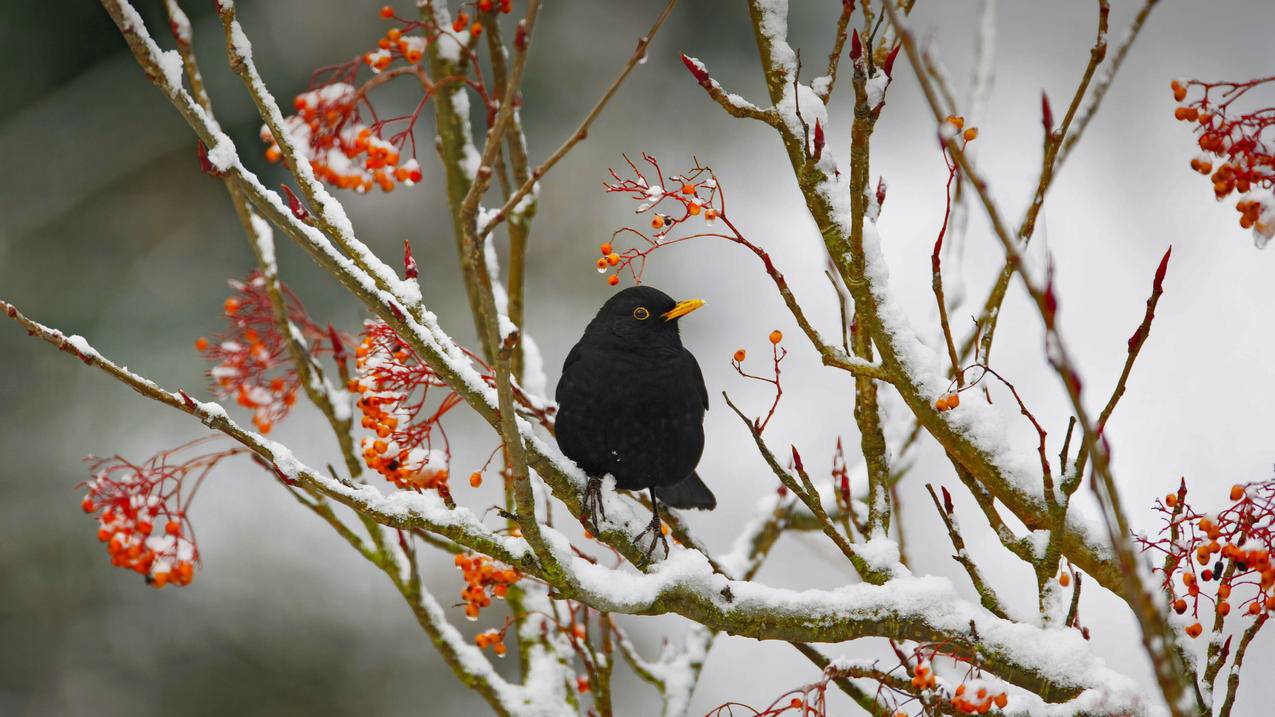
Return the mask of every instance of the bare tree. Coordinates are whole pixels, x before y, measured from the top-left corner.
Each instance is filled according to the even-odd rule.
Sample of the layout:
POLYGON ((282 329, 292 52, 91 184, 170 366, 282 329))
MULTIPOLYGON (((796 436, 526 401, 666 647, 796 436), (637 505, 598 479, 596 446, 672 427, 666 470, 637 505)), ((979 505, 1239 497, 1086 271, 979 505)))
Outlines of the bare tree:
MULTIPOLYGON (((964 103, 907 22, 913 1, 845 2, 833 20, 832 46, 819 75, 804 82, 801 55, 787 40, 787 0, 747 0, 767 96, 755 103, 727 91, 699 59, 681 55, 692 79, 730 116, 769 125, 785 150, 796 185, 827 249, 828 275, 841 309, 840 336, 825 336, 814 326, 778 264, 732 220, 725 187, 740 183, 689 157, 675 173, 648 154, 611 169, 606 191, 635 202, 644 226, 620 228, 601 248, 597 266, 611 285, 637 280, 655 251, 683 241, 723 239, 749 252, 826 368, 851 375, 864 481, 854 486, 840 445, 830 477, 811 477, 796 446, 773 447, 764 433, 782 397, 783 334, 775 330, 763 370, 740 348, 734 370, 775 389, 769 411, 753 417, 724 397, 779 483, 726 555, 711 556, 674 512, 664 525, 678 546, 653 562, 636 540, 647 521, 639 500, 608 490, 598 530, 573 543, 564 530, 579 519, 587 477, 553 446, 554 404, 544 396, 538 349, 524 330, 526 258, 540 182, 587 134, 675 8, 669 0, 578 128, 538 165, 531 161, 519 115, 525 60, 537 45, 538 0, 515 19, 510 0, 467 2, 454 16, 442 0, 419 0, 415 18, 382 8, 387 31, 370 53, 319 71, 288 113, 264 86, 232 0, 217 2, 229 63, 259 110, 267 159, 285 164, 292 184, 269 190, 241 161, 242 151, 220 129, 192 50, 191 27, 176 0, 166 0, 176 49, 162 50, 129 0, 101 0, 142 69, 197 134, 203 171, 223 181, 257 262, 225 302, 225 332, 196 342, 210 366, 214 394, 249 409, 256 431, 242 427, 221 404, 162 387, 2 301, 6 314, 32 334, 158 402, 192 417, 216 433, 141 462, 93 458, 83 500, 115 565, 136 571, 155 587, 190 585, 200 558, 188 509, 199 485, 223 458, 244 454, 386 576, 457 678, 502 715, 614 714, 611 680, 620 660, 661 694, 664 715, 684 715, 714 640, 721 632, 789 643, 821 672, 819 679, 757 709, 726 701, 715 714, 825 714, 827 690, 836 687, 873 715, 986 713, 1133 714, 1155 707, 1131 679, 1100 664, 1077 613, 1082 584, 1115 593, 1136 617, 1163 699, 1172 715, 1230 713, 1246 648, 1275 607, 1271 548, 1275 483, 1236 485, 1229 510, 1210 517, 1187 506, 1185 483, 1158 506, 1166 518, 1166 537, 1133 537, 1115 485, 1104 431, 1150 332, 1172 250, 1150 272, 1146 313, 1128 341, 1125 367, 1100 414, 1092 415, 1061 324, 1051 267, 1032 267, 1025 254, 1054 178, 1097 110, 1157 0, 1145 0, 1117 48, 1108 51, 1108 0, 1096 2, 1095 37, 1063 113, 1042 96, 1043 153, 1032 199, 1018 223, 1008 221, 975 162, 978 128, 993 76, 995 2, 981 1, 976 71, 964 103), (923 335, 913 329, 891 288, 876 223, 888 195, 885 182, 871 182, 871 141, 894 79, 907 64, 924 94, 949 172, 947 210, 930 258, 937 319, 923 335), (331 189, 387 192, 422 180, 414 126, 431 109, 454 236, 479 347, 458 346, 423 301, 410 243, 401 274, 366 247, 331 189), (1038 599, 1029 609, 1007 605, 968 551, 948 486, 925 485, 973 591, 971 600, 947 580, 913 574, 906 565, 897 489, 917 445, 930 439, 942 447, 960 484, 982 508, 977 520, 1035 574, 1038 599), (1045 329, 1044 352, 1075 414, 1055 444, 1010 380, 991 361, 1000 307, 1017 276, 1045 329), (842 554, 859 582, 836 590, 794 590, 754 579, 778 539, 797 530, 822 533, 842 554), (273 246, 276 231, 299 246, 371 316, 356 337, 314 319, 281 280, 273 246), (950 316, 965 292, 944 290, 972 204, 980 206, 1004 250, 1004 265, 965 337, 950 316), (497 526, 457 500, 445 419, 454 410, 471 410, 490 424, 499 447, 467 480, 475 488, 495 472, 506 491, 497 526), (288 414, 301 396, 326 417, 345 466, 314 469, 266 434, 288 414), (495 598, 507 602, 508 616, 469 642, 421 575, 423 551, 450 553, 462 573, 465 616, 479 620, 495 598), (616 616, 682 615, 693 627, 653 658, 640 654, 616 616), (991 403, 992 392, 1009 397, 1038 436, 1031 466, 1012 460, 991 403), (828 146, 830 100, 838 89, 853 96, 850 157, 837 158, 828 146), (374 96, 388 82, 419 83, 420 103, 405 117, 378 114, 374 96), (867 637, 889 641, 893 661, 831 657, 819 646, 867 637), (1101 505, 1101 531, 1074 515, 1070 502, 1087 478, 1101 505), (1202 603, 1217 635, 1201 662, 1183 638, 1199 638, 1202 603), (1237 649, 1221 639, 1231 613, 1247 622, 1237 649), (489 655, 504 656, 513 643, 518 677, 499 674, 489 655), (1212 685, 1230 660, 1226 697, 1215 707, 1212 685), (1166 556, 1158 580, 1139 549, 1166 556), (501 270, 494 245, 504 228, 509 266, 501 270), (485 118, 478 145, 471 113, 485 118)), ((1202 114, 1222 118, 1203 83, 1204 104, 1179 109, 1179 119, 1201 122, 1203 150, 1229 150, 1202 114)), ((1269 204, 1247 198, 1240 206, 1244 226, 1267 232, 1269 204)), ((1245 181, 1234 167, 1215 186, 1245 181)))

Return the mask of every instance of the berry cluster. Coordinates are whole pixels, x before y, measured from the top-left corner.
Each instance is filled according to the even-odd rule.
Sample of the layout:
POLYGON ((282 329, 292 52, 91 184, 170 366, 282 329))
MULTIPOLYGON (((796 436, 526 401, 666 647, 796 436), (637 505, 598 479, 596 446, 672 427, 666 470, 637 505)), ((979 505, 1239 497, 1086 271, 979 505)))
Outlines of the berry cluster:
POLYGON ((951 702, 953 707, 959 712, 967 714, 987 714, 993 706, 1003 709, 1008 703, 1008 694, 1004 691, 994 692, 979 681, 973 681, 969 683, 963 682, 955 688, 951 702))
POLYGON ((736 350, 732 356, 731 365, 740 376, 746 378, 771 384, 775 390, 775 396, 771 406, 764 420, 759 418, 754 419, 753 423, 760 433, 764 431, 775 412, 783 392, 780 380, 780 364, 788 354, 787 350, 779 345, 784 336, 780 330, 773 330, 767 337, 772 346, 773 378, 751 374, 743 370, 742 363, 746 357, 746 351, 741 348, 736 350))
MULTIPOLYGON (((523 577, 515 568, 502 566, 486 555, 461 553, 455 556, 454 563, 462 572, 466 585, 460 595, 465 604, 465 615, 470 620, 477 620, 481 610, 491 604, 492 597, 504 599, 510 587, 523 577)), ((501 654, 502 641, 497 644, 497 654, 501 654)))
MULTIPOLYGON (((361 425, 376 434, 362 439, 363 456, 368 466, 400 488, 437 490, 447 499, 450 495, 448 486, 450 455, 446 432, 440 428, 440 421, 446 413, 462 403, 462 399, 383 321, 366 321, 362 341, 356 349, 356 376, 349 381, 348 389, 359 394, 357 405, 362 415, 361 425), (444 391, 443 397, 435 407, 430 402, 432 388, 444 391), (434 428, 439 428, 441 450, 434 448, 434 428)), ((470 485, 481 484, 481 473, 477 481, 470 475, 470 485)))
POLYGON ((963 116, 954 115, 950 115, 945 118, 943 133, 954 137, 958 132, 965 143, 975 140, 978 136, 979 130, 975 127, 964 128, 965 121, 963 116))
POLYGON ((951 391, 936 399, 933 405, 936 410, 942 412, 950 410, 958 407, 960 403, 959 392, 955 391, 951 391))
POLYGON ((1202 153, 1191 160, 1190 165, 1196 172, 1211 178, 1216 199, 1221 200, 1237 192, 1240 196, 1235 207, 1240 214, 1240 227, 1251 230, 1259 249, 1275 234, 1275 198, 1270 194, 1275 185, 1275 146, 1266 134, 1275 124, 1275 108, 1264 108, 1249 112, 1234 111, 1233 104, 1252 89, 1275 81, 1275 76, 1243 82, 1204 82, 1197 80, 1173 80, 1170 85, 1174 98, 1180 104, 1173 110, 1176 120, 1193 124, 1202 153))
POLYGON ((937 682, 936 677, 931 667, 928 663, 920 663, 915 667, 911 681, 912 686, 918 690, 935 689, 937 682))
MULTIPOLYGON (((387 140, 380 136, 384 123, 378 122, 370 126, 363 123, 358 108, 366 97, 351 85, 343 82, 335 82, 295 96, 294 105, 297 113, 285 119, 285 124, 315 175, 333 187, 364 193, 376 185, 384 192, 391 192, 397 183, 410 187, 422 179, 420 164, 413 157, 401 162, 400 148, 408 136, 401 133, 387 140)), ((272 162, 278 162, 282 153, 268 128, 262 127, 261 139, 268 144, 265 157, 272 162)), ((373 61, 371 55, 365 56, 375 71, 384 59, 388 63, 388 53, 373 61)), ((400 38, 400 43, 409 43, 408 39, 400 38)))
POLYGON ((1163 587, 1169 593, 1174 611, 1180 615, 1190 614, 1198 620, 1184 628, 1189 637, 1196 638, 1205 631, 1200 622, 1202 601, 1211 602, 1216 625, 1233 612, 1252 617, 1275 611, 1275 563, 1271 560, 1275 546, 1275 479, 1263 482, 1233 485, 1230 492, 1231 506, 1215 515, 1200 514, 1187 503, 1187 487, 1184 479, 1176 492, 1166 495, 1155 507, 1165 518, 1160 539, 1138 538, 1144 550, 1156 550, 1164 554, 1163 587))
POLYGON ((613 286, 620 284, 619 272, 628 270, 636 282, 640 283, 647 256, 656 249, 690 239, 705 236, 722 236, 709 231, 669 239, 670 232, 694 217, 702 217, 706 227, 711 229, 719 219, 724 218, 724 197, 710 168, 697 163, 685 174, 665 177, 655 157, 643 152, 643 158, 655 172, 655 183, 651 182, 628 156, 623 157, 633 172, 633 178, 624 179, 613 169, 609 171, 613 181, 604 183, 606 193, 620 193, 640 203, 634 213, 651 213, 651 233, 628 227, 613 233, 612 242, 601 244, 602 256, 595 264, 601 274, 613 268, 617 271, 608 277, 608 283, 613 286), (643 248, 631 248, 617 253, 612 245, 616 237, 627 233, 638 237, 647 245, 643 248), (669 208, 658 212, 662 205, 669 208))
MULTIPOLYGON (((230 281, 234 293, 224 301, 223 310, 229 328, 210 339, 201 336, 194 346, 212 366, 209 370, 214 393, 222 398, 234 397, 240 405, 253 411, 253 423, 264 434, 289 413, 296 399, 300 380, 285 339, 276 320, 266 281, 259 272, 252 272, 244 282, 230 281)), ((288 318, 299 332, 312 357, 329 350, 340 350, 335 332, 326 331, 313 322, 296 296, 281 284, 288 318)))
POLYGON ((84 512, 97 517, 99 541, 105 543, 113 565, 140 573, 153 587, 162 588, 169 584, 184 586, 191 582, 199 555, 187 513, 190 501, 198 485, 211 469, 224 458, 241 453, 241 449, 232 449, 175 460, 176 455, 205 442, 197 441, 157 455, 142 464, 135 464, 119 456, 105 459, 89 458, 90 479, 81 484, 88 491, 80 504, 84 512), (194 485, 187 488, 187 479, 194 480, 194 485))
POLYGON ((504 628, 499 630, 492 628, 484 631, 475 636, 475 644, 481 649, 492 648, 494 653, 499 657, 504 657, 507 653, 507 646, 504 639, 509 623, 507 622, 504 628))

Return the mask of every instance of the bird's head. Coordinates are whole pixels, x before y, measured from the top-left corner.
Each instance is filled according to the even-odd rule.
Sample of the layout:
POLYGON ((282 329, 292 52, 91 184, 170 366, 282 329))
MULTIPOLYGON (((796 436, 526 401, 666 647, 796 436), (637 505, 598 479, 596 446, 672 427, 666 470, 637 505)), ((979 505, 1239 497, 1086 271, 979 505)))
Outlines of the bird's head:
POLYGON ((680 347, 681 343, 678 329, 679 319, 705 304, 699 299, 676 301, 660 290, 647 286, 636 286, 622 290, 610 298, 600 309, 586 330, 585 337, 632 351, 641 351, 649 348, 680 347))

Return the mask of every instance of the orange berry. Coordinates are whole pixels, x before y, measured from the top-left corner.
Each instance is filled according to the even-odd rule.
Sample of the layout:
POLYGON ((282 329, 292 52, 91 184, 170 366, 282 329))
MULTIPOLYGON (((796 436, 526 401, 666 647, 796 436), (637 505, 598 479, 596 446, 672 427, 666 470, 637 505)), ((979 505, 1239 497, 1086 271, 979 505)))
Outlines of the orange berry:
POLYGON ((777 330, 773 330, 769 335, 769 341, 773 344, 777 345, 782 341, 783 337, 782 331, 777 330))
POLYGON ((1185 99, 1186 95, 1186 89, 1180 86, 1173 89, 1173 94, 1175 101, 1181 102, 1185 99))
POLYGON ((1240 501, 1245 495, 1245 488, 1241 485, 1237 484, 1232 486, 1230 493, 1230 499, 1233 501, 1240 501))
POLYGON ((1200 623, 1196 622, 1185 628, 1186 634, 1193 639, 1202 634, 1203 629, 1200 623))
POLYGON ((701 211, 701 206, 697 204, 692 203, 687 206, 687 210, 690 215, 698 215, 701 211))
POLYGON ((585 628, 583 624, 577 623, 573 623, 572 629, 572 633, 576 639, 584 639, 587 633, 585 628))
POLYGON ((948 396, 947 401, 949 409, 959 406, 960 401, 959 397, 959 393, 953 393, 948 396))
POLYGON ((705 212, 704 217, 706 221, 712 221, 716 219, 718 215, 717 211, 710 207, 705 212))
POLYGON ((681 189, 681 193, 688 195, 692 195, 696 194, 696 185, 689 183, 683 183, 681 189))
POLYGON ((165 526, 165 531, 168 535, 177 536, 180 532, 180 525, 177 521, 169 520, 165 526))
POLYGON ((198 351, 202 351, 206 350, 209 344, 208 339, 201 337, 195 341, 195 347, 198 351))
POLYGON ((470 476, 469 481, 472 488, 477 488, 481 485, 482 481, 482 476, 481 472, 474 471, 470 476))
POLYGON ((790 701, 790 707, 794 709, 800 708, 802 703, 802 699, 794 697, 790 701))
POLYGON ((999 708, 1005 708, 1008 702, 1008 698, 1006 693, 1002 692, 994 698, 995 705, 999 708))
POLYGON ((596 266, 599 272, 604 272, 608 265, 606 257, 597 259, 596 266))
POLYGON ((735 351, 733 355, 734 362, 741 363, 745 360, 746 356, 745 350, 741 348, 735 351))
POLYGON ((618 275, 611 275, 608 279, 608 284, 612 286, 616 286, 620 281, 618 275))
POLYGON ((507 652, 507 646, 503 641, 499 641, 494 644, 493 650, 496 655, 501 657, 505 656, 507 652))
POLYGON ((380 9, 379 13, 381 18, 388 19, 394 16, 394 11, 392 7, 387 4, 380 9))
POLYGON ((1222 600, 1217 605, 1217 611, 1223 618, 1229 614, 1231 607, 1229 602, 1222 600))
POLYGON ((935 400, 934 405, 935 410, 942 412, 948 410, 949 406, 948 405, 947 396, 942 396, 935 400))
POLYGON ((223 306, 226 314, 231 315, 235 314, 239 307, 239 302, 232 297, 226 299, 223 306))
POLYGON ((619 264, 621 259, 620 255, 614 252, 607 255, 606 260, 609 266, 615 266, 619 264))
POLYGON ((657 229, 662 229, 665 225, 665 219, 664 215, 657 214, 652 217, 651 224, 652 228, 657 229))
POLYGON ((480 22, 475 22, 471 27, 471 33, 475 38, 481 35, 483 28, 480 22))
POLYGON ((265 151, 265 156, 268 162, 273 163, 277 163, 281 158, 281 149, 276 145, 272 145, 265 151))
POLYGON ((392 43, 397 43, 400 38, 402 34, 401 30, 398 28, 392 28, 387 31, 385 38, 392 43))
MULTIPOLYGON (((1256 600, 1251 603, 1248 610, 1249 614, 1253 615, 1257 615, 1261 612, 1262 606, 1261 602, 1256 600)), ((1267 602, 1270 602, 1269 598, 1267 602)))
POLYGON ((1066 587, 1070 585, 1071 580, 1069 572, 1063 571, 1059 576, 1058 581, 1061 586, 1066 587))
POLYGON ((1174 611, 1179 614, 1183 614, 1187 608, 1187 603, 1185 599, 1179 598, 1174 601, 1173 606, 1174 611))
POLYGON ((963 139, 967 142, 972 141, 976 139, 978 135, 978 129, 972 127, 963 131, 963 139))
POLYGON ((605 256, 611 254, 613 250, 612 244, 608 243, 602 243, 600 246, 601 254, 605 256))
POLYGON ((1176 493, 1167 494, 1164 501, 1167 507, 1172 508, 1176 506, 1178 500, 1176 493))
POLYGON ((953 115, 949 115, 944 121, 954 126, 958 131, 962 129, 964 125, 964 117, 953 115))
MULTIPOLYGON (((1275 611, 1275 595, 1271 595, 1266 599, 1265 604, 1266 609, 1271 611, 1275 611)), ((1256 602, 1253 604, 1257 604, 1256 602)))
POLYGON ((956 689, 954 694, 959 697, 963 695, 966 690, 966 685, 962 682, 956 689))

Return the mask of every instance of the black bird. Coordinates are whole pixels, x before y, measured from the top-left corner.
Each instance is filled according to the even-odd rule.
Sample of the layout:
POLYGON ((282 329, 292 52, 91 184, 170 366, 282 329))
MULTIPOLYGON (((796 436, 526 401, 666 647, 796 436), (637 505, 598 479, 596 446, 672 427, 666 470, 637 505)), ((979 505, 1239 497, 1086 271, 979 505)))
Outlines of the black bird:
POLYGON ((654 532, 648 558, 658 539, 668 551, 659 520, 659 501, 670 507, 712 510, 717 499, 695 472, 704 447, 703 416, 708 407, 707 392, 699 365, 680 340, 678 319, 703 305, 701 299, 676 302, 660 290, 639 285, 617 293, 602 306, 566 359, 556 391, 557 402, 556 435, 561 450, 590 476, 583 507, 596 526, 602 475, 614 475, 618 488, 650 491, 654 516, 648 530, 654 532))

